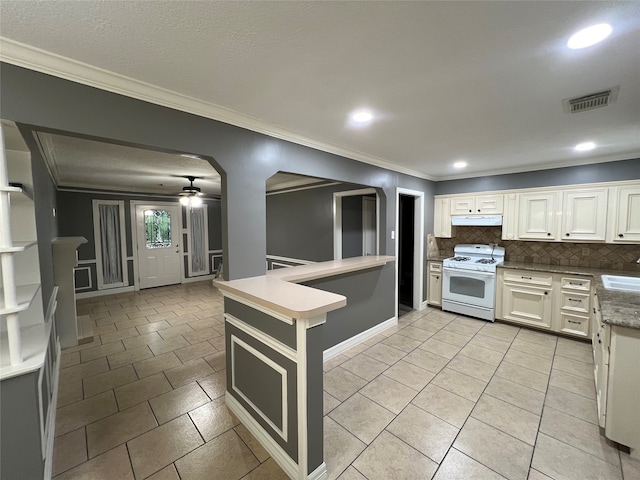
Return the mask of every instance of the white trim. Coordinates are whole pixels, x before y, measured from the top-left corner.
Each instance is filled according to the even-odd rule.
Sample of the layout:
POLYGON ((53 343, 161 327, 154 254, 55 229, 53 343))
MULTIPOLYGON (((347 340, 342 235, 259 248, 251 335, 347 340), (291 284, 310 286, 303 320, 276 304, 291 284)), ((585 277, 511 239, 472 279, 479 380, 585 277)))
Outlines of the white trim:
POLYGON ((92 199, 94 237, 94 246, 96 262, 97 290, 103 290, 120 287, 129 285, 126 250, 126 233, 125 222, 124 201, 120 201, 97 199, 92 199), (101 205, 117 205, 119 212, 121 257, 122 265, 122 282, 107 284, 104 283, 103 274, 102 254, 101 245, 99 207, 101 205))
POLYGON ((325 480, 328 476, 327 468, 325 462, 322 463, 322 464, 318 466, 315 470, 308 475, 308 480, 325 480))
MULTIPOLYGON (((396 216, 395 229, 396 233, 395 244, 395 255, 398 259, 399 213, 400 194, 414 197, 414 259, 413 294, 412 309, 419 310, 423 302, 424 264, 424 192, 398 187, 396 190, 396 216)), ((395 300, 396 316, 398 316, 399 274, 400 263, 396 261, 395 300)))
POLYGON ((272 261, 271 264, 271 269, 272 271, 274 266, 279 266, 285 268, 290 268, 296 266, 294 265, 286 264, 278 262, 272 261))
POLYGON ((271 255, 266 255, 266 258, 272 260, 277 260, 300 264, 302 265, 313 264, 318 263, 315 261, 311 261, 293 258, 271 255))
POLYGON ((217 250, 208 250, 208 252, 211 256, 212 253, 213 255, 218 254, 222 254, 223 252, 222 248, 217 250))
POLYGON ((376 255, 379 255, 380 233, 380 207, 379 209, 380 199, 376 188, 364 188, 364 189, 336 192, 333 195, 333 242, 334 260, 338 260, 342 259, 342 197, 349 196, 357 196, 375 194, 376 198, 376 255))
POLYGON ((228 313, 224 313, 224 319, 232 325, 241 330, 283 356, 296 363, 296 350, 293 349, 270 336, 246 323, 234 316, 228 313))
POLYGON ((104 296, 108 296, 118 294, 131 292, 136 290, 134 286, 129 286, 125 287, 121 287, 103 290, 96 290, 89 292, 81 292, 76 294, 76 299, 81 299, 97 297, 104 296))
POLYGON ((288 412, 287 389, 287 383, 288 375, 287 370, 236 336, 232 334, 230 336, 230 344, 231 350, 230 354, 231 364, 231 389, 242 398, 285 442, 288 442, 288 412), (238 345, 281 375, 281 388, 282 402, 281 400, 282 427, 280 428, 261 410, 240 390, 236 384, 235 377, 235 346, 238 345))
POLYGON ((56 363, 52 367, 54 374, 52 382, 52 398, 49 406, 51 413, 48 418, 48 424, 45 430, 47 432, 46 441, 46 447, 44 453, 45 464, 44 465, 44 479, 47 480, 52 478, 53 454, 55 431, 58 395, 61 351, 60 343, 56 340, 56 363))
POLYGON ((231 411, 248 429, 290 478, 297 479, 298 470, 298 466, 294 461, 284 450, 248 412, 244 408, 227 390, 225 397, 225 401, 226 405, 231 411))
POLYGON ((83 267, 76 267, 72 270, 74 270, 74 283, 75 291, 82 290, 89 290, 93 289, 93 287, 91 275, 91 268, 87 266, 83 267), (88 286, 82 287, 78 287, 75 283, 75 272, 79 271, 82 270, 87 270, 88 272, 88 282, 89 282, 88 286))
POLYGON ((210 280, 214 280, 216 278, 214 274, 210 274, 206 275, 203 275, 191 277, 189 277, 182 279, 181 283, 183 284, 192 283, 210 280))
POLYGON ((321 188, 331 186, 340 185, 342 182, 333 182, 329 183, 325 183, 320 185, 312 185, 304 187, 294 188, 283 190, 284 191, 279 190, 266 193, 266 196, 281 194, 291 193, 305 190, 321 188))
POLYGON ((377 335, 388 328, 395 326, 398 324, 397 316, 380 323, 334 346, 323 351, 323 362, 328 360, 373 337, 377 335))
POLYGON ((0 60, 8 63, 100 89, 215 120, 274 137, 390 170, 420 178, 434 180, 434 178, 421 172, 397 165, 380 158, 326 142, 321 142, 237 111, 138 80, 6 38, 1 36, 0 60))
POLYGON ((223 296, 230 299, 246 305, 268 315, 273 317, 290 325, 294 324, 293 318, 289 317, 251 301, 246 298, 241 297, 234 294, 225 290, 220 290, 223 296))
MULTIPOLYGON (((78 260, 76 263, 79 265, 92 264, 96 264, 98 260, 94 259, 90 259, 88 260, 78 260)), ((128 261, 128 258, 127 259, 128 261)))
POLYGON ((421 311, 426 309, 428 305, 428 301, 426 300, 422 302, 419 309, 421 311))

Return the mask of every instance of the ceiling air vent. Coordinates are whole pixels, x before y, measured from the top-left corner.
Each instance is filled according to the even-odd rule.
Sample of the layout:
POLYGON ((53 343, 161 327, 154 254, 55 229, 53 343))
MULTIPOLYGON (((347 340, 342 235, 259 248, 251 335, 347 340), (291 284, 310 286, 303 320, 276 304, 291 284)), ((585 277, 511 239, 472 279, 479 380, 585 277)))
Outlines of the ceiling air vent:
POLYGON ((562 102, 565 113, 570 113, 572 114, 608 106, 616 101, 619 88, 618 86, 598 92, 578 97, 563 100, 562 102))

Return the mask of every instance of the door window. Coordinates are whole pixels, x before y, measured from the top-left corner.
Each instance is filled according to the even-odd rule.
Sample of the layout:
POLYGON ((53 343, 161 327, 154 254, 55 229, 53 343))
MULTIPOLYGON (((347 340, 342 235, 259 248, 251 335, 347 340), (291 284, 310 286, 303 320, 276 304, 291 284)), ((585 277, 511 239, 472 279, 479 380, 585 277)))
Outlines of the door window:
POLYGON ((153 210, 149 209, 144 211, 146 242, 146 249, 166 248, 171 247, 172 242, 171 235, 171 215, 169 211, 165 210, 153 210))

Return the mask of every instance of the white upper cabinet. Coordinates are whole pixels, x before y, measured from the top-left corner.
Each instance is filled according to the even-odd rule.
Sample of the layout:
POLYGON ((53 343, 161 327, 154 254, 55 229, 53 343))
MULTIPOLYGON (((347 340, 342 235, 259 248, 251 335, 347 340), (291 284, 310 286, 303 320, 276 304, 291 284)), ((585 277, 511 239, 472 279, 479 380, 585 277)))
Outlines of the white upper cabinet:
POLYGON ((563 191, 562 225, 559 239, 567 241, 605 241, 606 235, 607 209, 608 189, 603 187, 598 189, 580 189, 563 191))
POLYGON ((558 198, 559 194, 556 192, 546 192, 542 193, 525 193, 519 194, 518 203, 518 239, 525 240, 543 240, 552 241, 557 239, 557 218, 558 198))
POLYGON ((450 210, 450 198, 435 198, 434 215, 434 236, 441 238, 452 238, 452 230, 450 210))
POLYGON ((509 193, 504 196, 504 211, 502 233, 502 240, 515 240, 517 237, 517 194, 513 193, 509 193))
POLYGON ((609 211, 609 218, 613 220, 615 224, 609 229, 608 241, 618 243, 635 243, 640 242, 640 185, 630 185, 628 186, 621 186, 613 189, 611 203, 613 207, 609 211))
POLYGON ((497 195, 486 195, 463 197, 452 197, 450 215, 467 215, 471 214, 486 215, 498 215, 503 213, 503 194, 497 195))

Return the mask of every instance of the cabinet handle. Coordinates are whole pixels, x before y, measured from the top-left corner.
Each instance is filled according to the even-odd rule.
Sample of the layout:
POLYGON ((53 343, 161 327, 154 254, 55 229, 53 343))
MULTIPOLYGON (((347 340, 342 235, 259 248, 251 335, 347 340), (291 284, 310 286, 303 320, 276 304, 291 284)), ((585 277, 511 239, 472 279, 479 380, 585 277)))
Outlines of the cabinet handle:
POLYGON ((544 295, 548 295, 548 292, 546 291, 545 290, 544 295))
POLYGON ((596 314, 596 310, 594 306, 593 309, 593 313, 596 314))
POLYGON ((600 340, 598 340, 598 343, 600 344, 603 342, 600 340))
POLYGON ((577 324, 581 324, 582 322, 567 320, 568 323, 577 324))
POLYGON ((569 282, 570 285, 579 286, 583 286, 583 284, 579 282, 569 282))
POLYGON ((570 236, 570 233, 567 233, 564 235, 569 236, 570 236))
POLYGON ((478 212, 481 212, 481 209, 478 209, 478 212))
POLYGON ((440 277, 439 276, 435 276, 437 277, 435 278, 439 280, 440 277))
POLYGON ((469 213, 472 213, 472 210, 470 208, 469 213))
POLYGON ((525 276, 521 276, 522 279, 531 280, 532 280, 532 277, 525 276))
POLYGON ((623 238, 625 236, 621 233, 619 234, 618 235, 619 238, 623 238))
POLYGON ((568 298, 568 300, 573 302, 577 302, 581 303, 583 301, 580 299, 576 299, 568 298))
POLYGON ((547 236, 551 236, 551 233, 549 232, 548 231, 547 236))

